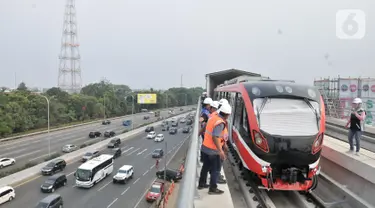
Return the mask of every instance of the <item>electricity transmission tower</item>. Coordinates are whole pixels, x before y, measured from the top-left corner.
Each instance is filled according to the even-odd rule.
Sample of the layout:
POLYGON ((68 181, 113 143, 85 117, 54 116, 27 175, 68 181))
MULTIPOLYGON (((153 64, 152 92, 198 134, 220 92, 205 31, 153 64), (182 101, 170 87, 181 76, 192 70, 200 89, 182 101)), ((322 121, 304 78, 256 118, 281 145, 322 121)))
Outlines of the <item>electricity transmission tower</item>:
POLYGON ((79 50, 79 46, 77 32, 77 25, 75 4, 75 0, 66 0, 64 16, 63 29, 61 43, 61 49, 59 57, 60 62, 59 63, 58 86, 63 90, 72 93, 79 92, 81 88, 81 83, 82 81, 81 76, 80 55, 79 50))

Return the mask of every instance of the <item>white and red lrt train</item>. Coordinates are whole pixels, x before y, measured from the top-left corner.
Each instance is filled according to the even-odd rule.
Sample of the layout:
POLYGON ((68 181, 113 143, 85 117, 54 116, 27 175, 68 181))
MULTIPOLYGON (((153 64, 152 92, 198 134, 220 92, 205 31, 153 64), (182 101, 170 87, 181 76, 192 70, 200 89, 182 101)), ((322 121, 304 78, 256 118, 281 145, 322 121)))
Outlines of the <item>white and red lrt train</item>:
POLYGON ((261 188, 272 190, 309 191, 317 187, 317 176, 320 171, 319 161, 322 148, 325 129, 325 110, 324 103, 318 90, 310 86, 297 84, 292 81, 255 80, 243 80, 233 79, 215 88, 213 99, 218 100, 225 97, 232 106, 232 114, 228 122, 229 133, 230 137, 228 142, 234 149, 240 159, 240 164, 257 184, 261 188))

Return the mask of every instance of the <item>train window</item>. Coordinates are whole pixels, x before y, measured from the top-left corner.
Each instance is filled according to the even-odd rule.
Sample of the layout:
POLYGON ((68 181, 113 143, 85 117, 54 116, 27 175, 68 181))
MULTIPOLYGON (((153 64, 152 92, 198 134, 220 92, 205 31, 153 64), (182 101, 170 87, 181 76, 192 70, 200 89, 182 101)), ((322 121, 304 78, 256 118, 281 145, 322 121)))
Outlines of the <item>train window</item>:
POLYGON ((234 106, 235 106, 234 119, 233 123, 237 130, 241 129, 240 128, 240 122, 242 119, 242 101, 241 94, 237 93, 234 106))
POLYGON ((242 122, 242 126, 247 133, 248 131, 248 125, 247 114, 246 109, 247 108, 243 107, 242 122))

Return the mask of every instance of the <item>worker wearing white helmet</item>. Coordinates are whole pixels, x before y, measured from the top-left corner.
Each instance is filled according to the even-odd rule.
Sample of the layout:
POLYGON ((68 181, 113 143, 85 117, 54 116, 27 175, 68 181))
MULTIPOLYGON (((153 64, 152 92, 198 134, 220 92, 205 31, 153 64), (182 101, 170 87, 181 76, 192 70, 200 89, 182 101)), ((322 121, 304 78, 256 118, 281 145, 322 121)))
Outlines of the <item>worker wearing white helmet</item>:
MULTIPOLYGON (((208 98, 208 97, 204 99, 202 105, 202 109, 199 121, 200 127, 199 134, 201 137, 203 142, 204 138, 204 135, 206 124, 209 118, 211 106, 213 101, 212 98, 208 98)), ((202 160, 202 152, 201 154, 201 162, 202 160)))
POLYGON ((352 110, 350 116, 346 125, 346 128, 349 128, 348 137, 350 148, 349 152, 351 153, 354 152, 353 137, 355 138, 356 142, 356 155, 359 155, 360 145, 360 141, 362 133, 364 129, 364 122, 366 117, 366 113, 364 109, 362 107, 362 100, 359 98, 354 98, 352 104, 352 110))
MULTIPOLYGON (((219 108, 220 108, 222 104, 229 104, 228 100, 223 98, 224 99, 220 99, 219 104, 219 108)), ((219 114, 219 109, 218 112, 219 114)))
POLYGON ((211 107, 210 112, 212 116, 212 113, 216 112, 218 110, 219 106, 219 102, 218 101, 214 101, 211 103, 211 107))
POLYGON ((201 151, 203 152, 203 164, 200 175, 198 189, 206 188, 209 187, 209 194, 223 194, 224 192, 216 187, 219 179, 220 172, 222 165, 222 161, 226 158, 225 154, 223 150, 225 143, 225 138, 227 138, 228 133, 227 124, 227 120, 232 111, 230 104, 223 104, 220 108, 220 113, 216 116, 212 117, 209 119, 206 127, 205 138, 201 147, 201 151), (207 181, 208 171, 211 174, 209 186, 206 181, 207 181))

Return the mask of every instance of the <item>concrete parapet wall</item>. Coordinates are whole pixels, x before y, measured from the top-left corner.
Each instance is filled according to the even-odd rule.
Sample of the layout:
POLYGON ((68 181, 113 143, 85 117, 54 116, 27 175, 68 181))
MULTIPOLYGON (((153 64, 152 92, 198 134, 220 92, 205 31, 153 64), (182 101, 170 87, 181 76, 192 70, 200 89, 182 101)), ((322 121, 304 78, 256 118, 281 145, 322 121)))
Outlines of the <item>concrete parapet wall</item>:
POLYGON ((348 144, 333 138, 325 136, 324 141, 324 146, 322 152, 322 157, 320 163, 323 172, 344 186, 362 199, 375 206, 375 199, 374 195, 375 191, 375 153, 362 149, 359 156, 347 152, 349 148, 348 144))

